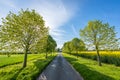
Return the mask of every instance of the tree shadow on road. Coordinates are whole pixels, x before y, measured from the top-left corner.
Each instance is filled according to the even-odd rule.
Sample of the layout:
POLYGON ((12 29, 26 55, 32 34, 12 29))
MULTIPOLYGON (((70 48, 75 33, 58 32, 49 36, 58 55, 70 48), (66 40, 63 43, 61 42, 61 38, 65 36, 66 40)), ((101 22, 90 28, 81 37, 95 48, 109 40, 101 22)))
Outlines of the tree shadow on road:
POLYGON ((94 70, 92 70, 92 68, 87 66, 83 64, 81 64, 78 62, 73 60, 77 60, 75 58, 67 57, 66 58, 73 66, 82 76, 84 79, 85 80, 115 80, 115 79, 107 75, 106 75, 94 70))

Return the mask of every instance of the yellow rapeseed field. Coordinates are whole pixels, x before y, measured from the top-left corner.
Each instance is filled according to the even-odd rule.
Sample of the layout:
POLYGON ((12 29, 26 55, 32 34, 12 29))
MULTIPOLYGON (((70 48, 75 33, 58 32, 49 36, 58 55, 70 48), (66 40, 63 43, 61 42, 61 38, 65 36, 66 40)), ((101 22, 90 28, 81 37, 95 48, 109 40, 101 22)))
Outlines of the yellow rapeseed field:
MULTIPOLYGON (((120 56, 120 51, 100 51, 98 52, 102 55, 115 55, 120 56)), ((96 51, 79 51, 80 55, 82 53, 87 54, 96 55, 96 51)))
MULTIPOLYGON (((101 57, 101 61, 105 63, 114 64, 117 66, 120 66, 120 51, 99 51, 101 57)), ((97 60, 97 55, 96 51, 79 51, 77 55, 81 56, 82 57, 89 58, 90 59, 97 60)))

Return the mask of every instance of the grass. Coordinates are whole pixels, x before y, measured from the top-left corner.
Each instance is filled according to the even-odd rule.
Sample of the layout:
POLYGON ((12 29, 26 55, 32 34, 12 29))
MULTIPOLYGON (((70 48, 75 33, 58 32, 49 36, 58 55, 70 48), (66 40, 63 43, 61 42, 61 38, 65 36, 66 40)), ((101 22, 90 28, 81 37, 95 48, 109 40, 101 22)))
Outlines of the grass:
POLYGON ((120 67, 117 67, 114 65, 107 64, 103 64, 103 66, 98 66, 97 61, 92 60, 90 59, 86 59, 81 57, 75 58, 77 57, 69 54, 63 54, 65 58, 69 61, 74 68, 83 76, 84 80, 120 80, 120 67))
MULTIPOLYGON (((7 57, 7 55, 0 55, 0 68, 3 67, 10 65, 11 65, 23 62, 24 58, 24 55, 23 54, 20 54, 16 55, 11 55, 11 57, 7 57)), ((29 61, 34 59, 39 58, 44 56, 44 54, 28 54, 28 59, 27 60, 29 61)))
POLYGON ((37 78, 38 76, 50 62, 54 59, 55 55, 53 56, 49 56, 48 59, 45 59, 45 58, 44 54, 38 54, 34 55, 34 56, 33 55, 30 55, 27 57, 31 59, 29 61, 28 59, 27 66, 27 67, 23 69, 22 67, 22 63, 18 63, 16 64, 7 66, 0 68, 0 80, 36 80, 36 76, 37 78), (36 59, 35 56, 38 56, 40 57, 36 57, 36 59), (32 59, 32 56, 34 57, 34 59, 33 57, 32 59))
MULTIPOLYGON (((100 51, 101 61, 104 63, 113 64, 117 66, 120 66, 120 51, 100 51)), ((73 53, 71 54, 76 55, 77 55, 82 57, 91 59, 96 60, 97 60, 97 55, 96 51, 83 51, 79 52, 79 54, 73 53)))

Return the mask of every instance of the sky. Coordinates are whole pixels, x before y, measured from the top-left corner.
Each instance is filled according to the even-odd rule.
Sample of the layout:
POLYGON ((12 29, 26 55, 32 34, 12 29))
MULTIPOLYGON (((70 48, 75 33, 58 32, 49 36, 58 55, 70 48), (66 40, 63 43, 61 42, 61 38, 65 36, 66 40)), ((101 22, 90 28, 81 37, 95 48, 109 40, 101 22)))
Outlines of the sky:
POLYGON ((115 30, 117 33, 117 37, 120 38, 120 31, 119 33, 120 27, 120 0, 0 0, 0 20, 0 24, 2 24, 2 20, 1 18, 5 18, 7 14, 11 11, 15 13, 19 13, 17 12, 21 10, 21 9, 25 9, 29 8, 31 11, 31 9, 35 9, 36 11, 37 12, 42 16, 45 21, 46 26, 49 26, 50 30, 49 32, 56 41, 59 48, 61 48, 65 42, 69 41, 76 37, 80 38, 79 32, 81 28, 82 29, 87 25, 88 21, 93 20, 100 20, 104 22, 102 23, 109 23, 111 27, 112 26, 115 26, 115 30))

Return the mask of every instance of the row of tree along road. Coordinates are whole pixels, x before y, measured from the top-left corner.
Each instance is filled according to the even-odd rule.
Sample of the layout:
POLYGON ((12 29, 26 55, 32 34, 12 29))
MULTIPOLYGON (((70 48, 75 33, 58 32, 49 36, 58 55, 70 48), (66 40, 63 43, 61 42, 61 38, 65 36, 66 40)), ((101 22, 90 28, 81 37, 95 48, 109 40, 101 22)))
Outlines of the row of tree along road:
POLYGON ((83 51, 90 49, 92 49, 96 50, 97 56, 97 58, 99 66, 102 66, 101 61, 101 59, 99 51, 102 50, 117 50, 119 49, 118 44, 119 46, 118 41, 119 39, 116 38, 116 33, 114 27, 115 26, 111 26, 107 23, 103 23, 103 22, 99 20, 95 20, 93 21, 89 21, 87 25, 86 27, 85 25, 85 28, 80 30, 80 35, 81 39, 75 38, 71 41, 69 41, 65 43, 64 42, 63 49, 62 47, 63 52, 71 53, 72 55, 72 51, 73 52, 78 54, 78 52, 83 51))
POLYGON ((22 10, 18 12, 20 13, 14 14, 16 13, 8 12, 10 13, 6 16, 7 17, 2 19, 2 26, 0 28, 0 50, 3 51, 10 51, 8 52, 15 51, 23 51, 25 53, 24 56, 24 60, 23 67, 26 67, 27 63, 27 55, 28 53, 32 53, 45 52, 46 54, 46 59, 47 57, 47 53, 49 52, 53 52, 55 49, 57 45, 55 40, 49 35, 49 27, 46 27, 45 24, 45 20, 44 22, 43 17, 36 12, 34 11, 36 10, 31 10, 25 9, 27 10, 20 9, 22 10))
MULTIPOLYGON (((23 67, 26 67, 27 61, 27 54, 29 53, 33 53, 44 52, 46 53, 46 57, 47 59, 47 54, 54 51, 57 45, 55 40, 49 35, 49 27, 47 27, 45 26, 45 22, 43 19, 43 17, 33 10, 27 10, 29 9, 24 10, 22 9, 16 14, 11 12, 6 16, 7 17, 2 19, 2 25, 0 28, 0 50, 3 51, 7 51, 11 52, 11 51, 15 52, 18 51, 22 51, 25 53, 23 67)), ((114 26, 111 26, 107 23, 102 23, 102 21, 96 20, 94 21, 89 21, 87 25, 84 29, 80 30, 80 35, 81 39, 75 38, 71 41, 66 42, 63 47, 62 50, 63 52, 67 52, 72 53, 73 51, 76 53, 78 53, 80 51, 84 51, 91 48, 95 49, 97 54, 97 59, 99 63, 100 67, 102 65, 101 62, 99 51, 100 50, 114 50, 118 49, 118 40, 120 40, 116 38, 116 33, 114 29, 114 26)))

